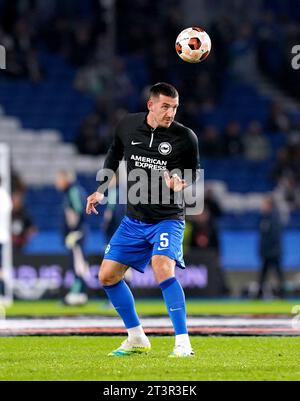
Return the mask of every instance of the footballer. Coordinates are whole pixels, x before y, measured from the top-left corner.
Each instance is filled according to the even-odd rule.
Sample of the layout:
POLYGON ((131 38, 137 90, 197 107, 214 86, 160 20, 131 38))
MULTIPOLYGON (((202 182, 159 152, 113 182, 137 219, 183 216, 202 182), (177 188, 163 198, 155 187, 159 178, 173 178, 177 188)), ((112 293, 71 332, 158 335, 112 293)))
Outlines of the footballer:
MULTIPOLYGON (((174 120, 179 104, 179 96, 175 87, 166 83, 158 83, 151 87, 147 105, 148 113, 128 114, 117 126, 112 144, 105 159, 103 171, 117 172, 120 161, 124 158, 127 165, 127 177, 136 169, 140 169, 145 173, 146 181, 141 191, 144 201, 134 202, 128 197, 126 214, 107 247, 99 272, 99 279, 110 301, 123 321, 128 333, 128 337, 119 348, 111 352, 110 356, 123 356, 150 352, 151 343, 145 334, 136 311, 132 292, 124 280, 124 276, 129 266, 142 274, 150 262, 157 282, 161 290, 175 333, 175 345, 170 357, 188 357, 194 355, 187 330, 186 317, 185 296, 181 285, 175 276, 175 267, 185 268, 182 246, 185 224, 185 202, 176 201, 176 195, 197 180, 199 169, 199 153, 197 135, 191 130, 174 120), (169 190, 169 201, 151 202, 153 193, 163 188, 169 190), (154 185, 150 182, 154 175, 163 175, 159 185, 154 185), (191 172, 188 179, 183 175, 184 169, 191 172), (172 170, 179 170, 183 174, 171 174, 172 170)), ((103 200, 105 190, 110 182, 102 180, 97 191, 87 198, 86 214, 97 213, 96 207, 103 200)), ((128 193, 134 184, 128 179, 128 193)))

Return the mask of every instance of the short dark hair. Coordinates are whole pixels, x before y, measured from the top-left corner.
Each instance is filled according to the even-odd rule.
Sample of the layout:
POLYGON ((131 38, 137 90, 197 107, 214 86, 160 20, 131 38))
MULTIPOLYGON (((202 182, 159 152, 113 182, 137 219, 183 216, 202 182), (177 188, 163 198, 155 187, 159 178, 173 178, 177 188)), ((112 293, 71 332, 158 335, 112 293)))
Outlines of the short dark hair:
POLYGON ((161 82, 157 83, 150 88, 150 97, 154 96, 157 97, 161 94, 168 97, 175 98, 179 96, 178 92, 176 88, 170 84, 164 82, 161 82))

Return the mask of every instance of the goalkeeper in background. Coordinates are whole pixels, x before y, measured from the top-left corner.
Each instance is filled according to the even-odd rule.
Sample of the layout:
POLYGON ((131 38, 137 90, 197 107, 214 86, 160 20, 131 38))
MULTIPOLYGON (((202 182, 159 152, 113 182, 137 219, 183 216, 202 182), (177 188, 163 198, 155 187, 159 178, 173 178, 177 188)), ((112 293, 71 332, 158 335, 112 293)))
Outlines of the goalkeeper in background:
POLYGON ((65 246, 69 251, 69 267, 74 271, 75 279, 72 285, 69 293, 65 296, 64 301, 67 305, 82 305, 86 303, 88 299, 84 278, 88 272, 88 265, 85 259, 84 252, 84 245, 87 229, 85 219, 85 206, 86 194, 84 190, 76 181, 76 176, 72 172, 62 170, 57 173, 55 183, 56 188, 63 193, 63 200, 64 222, 63 233, 65 246))

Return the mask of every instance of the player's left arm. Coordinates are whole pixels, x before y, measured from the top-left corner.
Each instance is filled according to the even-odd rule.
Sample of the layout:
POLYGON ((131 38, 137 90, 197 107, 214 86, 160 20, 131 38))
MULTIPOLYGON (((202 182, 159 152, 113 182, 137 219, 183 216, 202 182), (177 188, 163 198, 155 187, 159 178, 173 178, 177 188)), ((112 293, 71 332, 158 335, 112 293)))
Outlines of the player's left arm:
POLYGON ((198 139, 196 135, 192 130, 188 129, 185 139, 184 143, 185 143, 183 150, 181 154, 180 167, 181 175, 180 177, 175 173, 171 175, 166 171, 164 174, 165 181, 167 186, 175 192, 178 192, 186 188, 196 182, 200 175, 200 169, 198 139))
POLYGON ((197 135, 189 128, 186 137, 185 146, 182 153, 182 171, 183 177, 187 185, 185 186, 190 186, 199 179, 200 175, 200 166, 199 145, 197 135))

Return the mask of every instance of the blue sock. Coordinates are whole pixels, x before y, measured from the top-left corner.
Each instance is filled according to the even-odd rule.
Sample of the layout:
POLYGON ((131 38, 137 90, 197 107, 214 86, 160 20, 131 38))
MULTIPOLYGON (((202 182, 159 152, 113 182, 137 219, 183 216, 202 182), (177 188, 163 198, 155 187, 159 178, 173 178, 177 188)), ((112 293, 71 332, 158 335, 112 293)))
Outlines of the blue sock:
POLYGON ((134 299, 131 291, 125 281, 121 279, 121 281, 114 285, 108 286, 103 286, 103 290, 104 289, 109 299, 122 319, 124 323, 126 328, 128 329, 139 326, 140 322, 135 309, 134 299))
POLYGON ((186 319, 185 296, 181 285, 174 276, 164 281, 159 285, 162 291, 165 303, 167 307, 169 315, 172 321, 175 332, 175 335, 186 334, 189 332, 187 330, 186 319))

